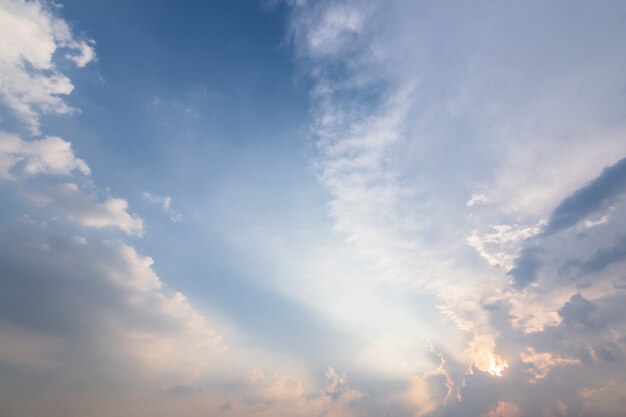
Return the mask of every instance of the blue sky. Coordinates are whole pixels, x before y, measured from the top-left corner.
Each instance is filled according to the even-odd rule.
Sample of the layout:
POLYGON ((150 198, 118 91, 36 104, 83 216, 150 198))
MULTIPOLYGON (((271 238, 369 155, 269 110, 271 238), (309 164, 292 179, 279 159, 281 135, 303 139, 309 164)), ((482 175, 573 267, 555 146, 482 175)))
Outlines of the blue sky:
POLYGON ((625 6, 622 2, 415 2, 406 0, 240 1, 185 2, 0 0, 0 401, 0 414, 67 416, 201 416, 617 416, 626 413, 625 230, 626 83, 625 6))

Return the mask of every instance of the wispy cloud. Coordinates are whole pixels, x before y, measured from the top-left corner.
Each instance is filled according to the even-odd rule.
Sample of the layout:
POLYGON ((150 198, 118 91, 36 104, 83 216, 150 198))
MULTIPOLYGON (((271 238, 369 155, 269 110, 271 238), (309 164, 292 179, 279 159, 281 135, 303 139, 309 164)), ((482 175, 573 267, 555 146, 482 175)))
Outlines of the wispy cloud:
MULTIPOLYGON (((568 413, 580 406, 575 394, 587 381, 573 381, 572 396, 558 407, 547 402, 540 406, 533 404, 535 393, 511 402, 508 395, 515 390, 513 380, 526 372, 518 363, 532 364, 535 380, 542 379, 543 389, 554 390, 553 379, 544 377, 551 363, 578 372, 584 361, 579 354, 544 347, 552 331, 564 318, 559 314, 582 287, 589 297, 604 303, 614 292, 613 279, 606 272, 593 283, 588 279, 575 283, 558 268, 571 259, 585 259, 609 241, 619 239, 622 227, 612 218, 623 209, 621 170, 616 158, 626 154, 623 122, 617 123, 614 98, 604 92, 621 88, 626 62, 607 51, 617 49, 616 38, 599 40, 595 31, 610 13, 608 8, 584 14, 581 9, 564 17, 556 6, 496 7, 479 4, 450 9, 401 1, 369 2, 365 8, 350 1, 295 5, 293 37, 302 67, 311 74, 314 129, 320 153, 315 163, 321 183, 332 193, 327 209, 338 231, 378 270, 381 278, 439 298, 442 313, 471 335, 463 353, 455 357, 469 369, 468 375, 450 372, 460 404, 424 401, 422 415, 435 414, 443 406, 453 415, 500 413, 524 415, 565 408, 568 413), (500 376, 498 398, 477 400, 473 386, 489 385, 482 375, 500 376), (558 236, 593 214, 600 218, 611 206, 612 213, 584 232, 569 230, 566 236, 558 236), (591 24, 584 34, 573 32, 572 16, 583 18, 591 24), (562 48, 564 40, 580 46, 584 52, 573 54, 562 48), (467 244, 478 252, 490 269, 476 262, 467 251, 467 244), (534 36, 520 37, 517 29, 531 23, 534 36), (591 80, 584 94, 578 91, 581 80, 591 80), (545 57, 552 65, 534 65, 545 57), (554 35, 555 24, 562 37, 554 35)), ((612 266, 622 261, 620 244, 599 254, 612 266)), ((585 369, 599 379, 616 374, 597 366, 585 369)))
POLYGON ((170 219, 173 223, 177 223, 181 221, 183 217, 181 213, 178 212, 171 207, 172 198, 168 196, 160 196, 152 194, 147 192, 143 192, 142 195, 143 199, 149 203, 157 206, 170 217, 170 219))

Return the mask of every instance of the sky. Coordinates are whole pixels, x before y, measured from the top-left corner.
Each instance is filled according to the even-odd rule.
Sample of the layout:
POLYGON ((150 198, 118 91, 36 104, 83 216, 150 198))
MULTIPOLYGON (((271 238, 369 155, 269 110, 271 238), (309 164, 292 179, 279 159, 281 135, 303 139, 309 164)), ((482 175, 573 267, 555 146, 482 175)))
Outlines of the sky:
POLYGON ((626 410, 626 3, 617 0, 528 2, 372 0, 92 1, 0 0, 0 414, 10 416, 90 417, 127 416, 497 417, 624 416, 626 410))

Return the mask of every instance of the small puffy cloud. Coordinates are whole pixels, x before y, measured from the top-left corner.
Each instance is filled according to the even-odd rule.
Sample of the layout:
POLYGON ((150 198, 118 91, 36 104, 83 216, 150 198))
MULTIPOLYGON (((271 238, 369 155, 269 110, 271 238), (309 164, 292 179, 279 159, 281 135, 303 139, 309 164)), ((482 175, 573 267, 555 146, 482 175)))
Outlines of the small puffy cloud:
POLYGON ((66 54, 66 58, 74 62, 78 68, 82 68, 92 61, 96 60, 96 56, 94 47, 96 43, 92 40, 81 40, 79 41, 73 41, 69 44, 76 52, 66 54))
POLYGON ((472 194, 471 198, 466 202, 466 207, 470 208, 481 204, 487 202, 487 197, 481 194, 472 194))
POLYGON ((134 214, 128 213, 128 202, 123 199, 110 197, 101 202, 96 196, 80 189, 76 183, 63 183, 57 185, 24 191, 25 196, 38 205, 51 208, 55 212, 65 217, 69 220, 83 226, 97 228, 118 228, 122 230, 128 235, 142 236, 143 232, 143 219, 134 214))
POLYGON ((328 367, 326 374, 326 393, 333 396, 338 396, 344 392, 350 389, 345 375, 341 375, 336 372, 332 367, 328 367))
POLYGON ((258 367, 254 367, 249 370, 247 374, 246 379, 252 383, 264 383, 265 381, 265 377, 261 369, 257 368, 258 367))
POLYGON ((52 10, 40 1, 12 1, 2 0, 0 4, 0 39, 10 39, 12 42, 0 42, 0 99, 36 133, 39 133, 39 113, 67 113, 72 110, 63 100, 62 96, 70 94, 74 88, 69 78, 57 70, 54 63, 55 53, 59 50, 68 50, 67 57, 80 68, 96 58, 92 41, 76 39, 65 21, 55 16, 52 10))
POLYGON ((500 401, 496 407, 488 412, 484 417, 521 417, 521 412, 520 407, 516 404, 504 401, 500 401))
POLYGON ((538 353, 531 347, 526 352, 522 352, 520 356, 522 363, 529 366, 528 372, 532 375, 531 383, 546 377, 552 367, 557 366, 575 365, 580 364, 580 360, 573 358, 563 358, 555 356, 549 352, 538 353))
POLYGON ((70 143, 58 137, 49 136, 43 139, 28 141, 22 139, 17 135, 0 131, 0 179, 11 179, 15 176, 11 171, 17 167, 22 174, 29 176, 41 174, 68 175, 75 170, 79 171, 85 175, 90 175, 90 170, 86 162, 75 156, 70 143))
POLYGON ((142 194, 143 199, 149 203, 158 206, 161 210, 169 215, 170 219, 173 223, 177 223, 181 221, 183 217, 181 213, 178 212, 171 207, 172 199, 170 196, 160 196, 156 195, 146 192, 142 194))

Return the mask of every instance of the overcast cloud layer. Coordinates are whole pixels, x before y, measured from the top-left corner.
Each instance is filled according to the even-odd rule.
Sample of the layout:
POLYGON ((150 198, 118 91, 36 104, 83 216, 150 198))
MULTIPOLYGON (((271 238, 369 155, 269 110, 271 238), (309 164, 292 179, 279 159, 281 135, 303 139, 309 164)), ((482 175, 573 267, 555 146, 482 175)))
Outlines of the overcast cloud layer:
POLYGON ((624 2, 537 2, 293 1, 240 4, 93 3, 0 0, 0 412, 9 416, 485 416, 623 416, 626 412, 626 29, 624 2))

